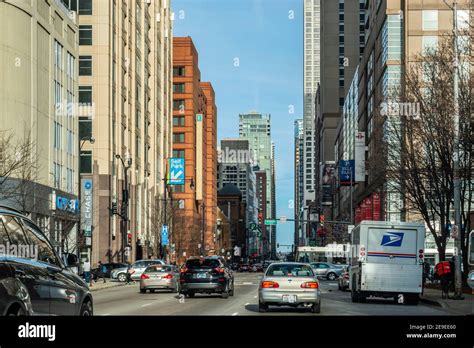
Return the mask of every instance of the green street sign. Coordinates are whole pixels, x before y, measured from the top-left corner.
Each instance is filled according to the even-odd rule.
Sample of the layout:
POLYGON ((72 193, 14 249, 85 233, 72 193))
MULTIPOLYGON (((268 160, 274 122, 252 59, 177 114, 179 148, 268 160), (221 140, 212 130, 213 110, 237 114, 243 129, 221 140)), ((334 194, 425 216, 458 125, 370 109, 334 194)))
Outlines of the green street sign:
POLYGON ((265 220, 265 225, 277 225, 277 220, 265 220))

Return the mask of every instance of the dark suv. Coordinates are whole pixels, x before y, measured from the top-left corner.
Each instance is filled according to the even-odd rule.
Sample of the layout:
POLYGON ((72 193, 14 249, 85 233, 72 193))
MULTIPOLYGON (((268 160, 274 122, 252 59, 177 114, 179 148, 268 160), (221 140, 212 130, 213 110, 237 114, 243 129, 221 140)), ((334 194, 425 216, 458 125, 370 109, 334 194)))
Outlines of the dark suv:
POLYGON ((12 209, 0 206, 0 315, 77 315, 88 316, 93 314, 93 302, 91 293, 83 280, 66 267, 77 267, 77 256, 72 254, 63 254, 63 260, 59 257, 49 241, 38 227, 29 219, 22 214, 12 209))
POLYGON ((188 259, 180 271, 180 293, 181 293, 189 297, 194 297, 195 293, 205 293, 209 294, 214 293, 220 293, 223 299, 234 295, 234 279, 233 272, 222 257, 211 256, 209 257, 199 258, 195 257, 188 259))

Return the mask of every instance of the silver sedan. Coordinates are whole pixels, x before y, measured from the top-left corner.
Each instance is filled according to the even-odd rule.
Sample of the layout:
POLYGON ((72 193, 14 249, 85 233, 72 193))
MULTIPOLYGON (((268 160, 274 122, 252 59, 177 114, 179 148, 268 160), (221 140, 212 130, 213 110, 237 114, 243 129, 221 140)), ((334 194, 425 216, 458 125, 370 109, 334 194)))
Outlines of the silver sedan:
POLYGON ((341 276, 343 269, 343 268, 339 266, 339 267, 330 263, 326 262, 314 262, 316 263, 311 263, 311 266, 318 277, 324 277, 329 280, 334 280, 341 276))
POLYGON ((299 306, 310 308, 313 313, 320 313, 321 305, 321 294, 317 278, 309 264, 290 262, 280 262, 276 263, 272 263, 267 269, 260 283, 258 292, 259 300, 259 311, 263 312, 267 311, 269 305, 298 307, 299 306))
POLYGON ((166 289, 170 290, 176 294, 179 290, 179 273, 176 266, 170 265, 166 265, 156 264, 147 267, 140 277, 140 292, 144 293, 149 289, 151 293, 158 289, 166 289))

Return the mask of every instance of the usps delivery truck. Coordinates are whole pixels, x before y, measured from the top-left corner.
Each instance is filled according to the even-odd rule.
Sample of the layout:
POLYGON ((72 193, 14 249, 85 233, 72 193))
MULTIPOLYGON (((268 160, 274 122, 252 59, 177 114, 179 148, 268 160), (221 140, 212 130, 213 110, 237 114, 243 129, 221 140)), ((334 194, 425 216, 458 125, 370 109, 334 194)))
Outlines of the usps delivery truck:
POLYGON ((422 292, 425 231, 425 224, 417 223, 391 222, 384 221, 363 221, 354 228, 351 234, 351 246, 349 276, 349 284, 351 291, 352 302, 365 302, 368 297, 372 296, 389 298, 393 297, 398 303, 413 304, 418 304, 419 296, 422 292))

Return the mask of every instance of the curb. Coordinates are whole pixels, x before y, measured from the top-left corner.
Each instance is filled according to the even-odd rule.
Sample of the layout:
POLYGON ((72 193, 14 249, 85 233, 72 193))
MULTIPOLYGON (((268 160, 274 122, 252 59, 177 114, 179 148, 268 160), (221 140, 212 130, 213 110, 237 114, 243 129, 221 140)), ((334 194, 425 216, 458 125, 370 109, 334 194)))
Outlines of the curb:
POLYGON ((108 289, 117 287, 126 285, 124 284, 126 283, 118 283, 110 286, 100 287, 93 287, 95 286, 89 287, 89 288, 91 292, 93 292, 108 289))

